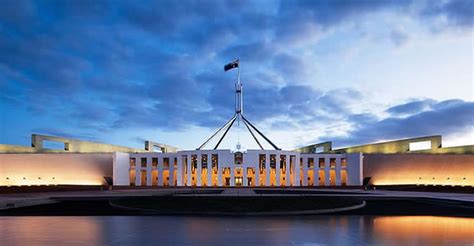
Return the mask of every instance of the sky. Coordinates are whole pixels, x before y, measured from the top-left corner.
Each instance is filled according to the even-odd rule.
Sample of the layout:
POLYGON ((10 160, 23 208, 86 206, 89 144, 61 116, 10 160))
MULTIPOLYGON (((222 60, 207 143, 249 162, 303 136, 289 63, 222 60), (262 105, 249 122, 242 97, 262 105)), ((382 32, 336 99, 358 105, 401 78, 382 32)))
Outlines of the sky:
MULTIPOLYGON (((473 33, 474 0, 415 1, 361 0, 262 1, 181 0, 151 1, 101 1, 93 0, 49 1, 2 0, 0 10, 0 144, 30 145, 30 134, 35 133, 75 138, 142 148, 144 139, 165 143, 184 149, 195 149, 234 114, 234 84, 237 75, 235 69, 224 73, 223 65, 240 58, 240 69, 244 92, 244 115, 280 148, 289 149, 324 141, 332 141, 335 147, 430 135, 443 135, 444 146, 474 144, 473 33)), ((257 148, 241 124, 232 131, 221 147, 233 149, 239 140, 246 149, 257 148)))

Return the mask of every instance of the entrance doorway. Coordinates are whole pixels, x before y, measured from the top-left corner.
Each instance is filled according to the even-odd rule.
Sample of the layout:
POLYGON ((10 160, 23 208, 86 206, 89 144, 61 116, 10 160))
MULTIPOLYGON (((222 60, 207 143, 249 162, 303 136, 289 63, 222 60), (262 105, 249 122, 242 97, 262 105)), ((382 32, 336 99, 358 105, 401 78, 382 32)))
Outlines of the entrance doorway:
POLYGON ((241 177, 235 177, 235 186, 242 186, 243 182, 243 178, 241 177))

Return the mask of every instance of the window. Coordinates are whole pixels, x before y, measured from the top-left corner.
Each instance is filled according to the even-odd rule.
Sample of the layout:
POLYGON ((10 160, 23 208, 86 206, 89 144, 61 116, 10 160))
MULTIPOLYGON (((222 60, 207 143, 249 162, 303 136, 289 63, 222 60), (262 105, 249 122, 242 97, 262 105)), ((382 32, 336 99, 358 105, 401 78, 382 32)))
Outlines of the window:
POLYGON ((284 155, 280 155, 280 169, 284 170, 286 165, 286 156, 284 155))
POLYGON ((315 148, 314 149, 313 153, 320 153, 324 152, 324 146, 319 146, 315 148))
POLYGON ((313 169, 314 167, 314 158, 308 158, 307 160, 307 164, 308 168, 313 169))
POLYGON ((197 155, 191 155, 191 171, 194 172, 197 168, 197 155))
POLYGON ((141 158, 141 167, 147 167, 147 158, 141 158))
POLYGON ((325 168, 325 158, 319 158, 319 168, 325 168))
POLYGON ((169 158, 163 158, 163 167, 165 168, 169 168, 170 162, 169 158))
POLYGON ((158 158, 152 158, 152 167, 157 167, 158 163, 158 158))
POLYGON ((203 169, 206 168, 207 170, 208 162, 207 154, 203 154, 201 157, 201 164, 203 169))
POLYGON ((216 154, 212 154, 212 158, 211 156, 212 162, 212 168, 213 168, 217 169, 218 167, 218 155, 216 154))
POLYGON ((346 168, 347 166, 347 159, 345 158, 341 158, 341 166, 342 168, 346 168))
POLYGON ((336 166, 336 158, 330 158, 330 168, 335 168, 336 166))
POLYGON ((188 170, 186 169, 188 168, 187 165, 187 156, 185 155, 183 155, 181 156, 182 160, 182 164, 184 168, 182 169, 184 169, 184 173, 187 173, 188 170))
POLYGON ((234 161, 235 165, 241 165, 243 162, 243 154, 240 152, 236 152, 234 155, 234 161))
POLYGON ((431 141, 421 141, 419 142, 415 142, 409 143, 409 151, 425 150, 430 149, 431 149, 431 141))
POLYGON ((270 167, 271 169, 275 169, 276 167, 276 155, 270 155, 270 167))
POLYGON ((130 167, 135 167, 136 165, 136 159, 134 158, 130 158, 130 167))
POLYGON ((259 169, 261 170, 265 169, 265 161, 266 159, 265 154, 260 154, 259 157, 259 169))

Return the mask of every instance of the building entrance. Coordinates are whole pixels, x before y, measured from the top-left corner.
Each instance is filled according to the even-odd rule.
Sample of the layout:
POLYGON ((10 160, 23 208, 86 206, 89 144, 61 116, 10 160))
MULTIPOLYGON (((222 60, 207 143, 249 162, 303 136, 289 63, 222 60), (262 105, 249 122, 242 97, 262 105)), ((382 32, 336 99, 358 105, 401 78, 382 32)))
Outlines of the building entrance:
POLYGON ((243 178, 241 177, 235 177, 235 186, 242 186, 243 182, 243 178))

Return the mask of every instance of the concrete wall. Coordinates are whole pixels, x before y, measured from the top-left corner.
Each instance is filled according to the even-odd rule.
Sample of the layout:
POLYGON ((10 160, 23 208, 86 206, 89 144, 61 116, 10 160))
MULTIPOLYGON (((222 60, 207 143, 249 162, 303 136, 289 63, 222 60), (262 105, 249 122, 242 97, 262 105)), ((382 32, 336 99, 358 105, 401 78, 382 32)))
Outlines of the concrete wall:
POLYGON ((362 185, 363 183, 363 176, 365 165, 362 153, 350 153, 352 154, 347 154, 347 173, 348 185, 362 185))
POLYGON ((429 141, 431 142, 431 148, 429 151, 434 153, 435 151, 441 147, 441 136, 437 135, 438 136, 432 136, 415 138, 405 139, 393 141, 371 144, 357 146, 347 147, 349 148, 334 149, 333 152, 340 153, 365 153, 369 154, 378 153, 390 154, 399 153, 405 153, 410 151, 410 143, 429 141))
POLYGON ((0 154, 0 186, 19 185, 52 185, 56 184, 73 185, 99 185, 106 184, 103 176, 112 177, 113 173, 113 153, 91 154, 69 154, 49 153, 47 154, 0 154))
POLYGON ((75 139, 51 136, 36 134, 32 134, 31 139, 31 147, 23 146, 0 144, 0 153, 104 153, 123 152, 130 153, 153 152, 153 147, 159 147, 162 152, 175 152, 179 149, 168 145, 157 143, 149 141, 145 141, 145 149, 132 148, 110 144, 88 141, 83 141, 75 139), (44 141, 48 141, 62 144, 63 147, 56 149, 52 149, 44 148, 44 141))
POLYGON ((402 185, 406 184, 451 185, 467 185, 474 186, 474 155, 446 154, 442 155, 432 154, 364 154, 364 165, 363 177, 372 177, 371 183, 375 185, 402 185))
POLYGON ((377 154, 416 153, 445 154, 474 154, 474 145, 459 146, 443 148, 442 145, 442 138, 439 134, 434 136, 430 136, 398 140, 362 145, 348 147, 346 148, 332 149, 332 143, 330 142, 319 143, 303 147, 296 150, 301 153, 316 153, 316 149, 320 147, 324 148, 322 153, 354 153, 377 154), (416 150, 410 149, 410 144, 419 142, 431 142, 431 148, 423 150, 416 150))
POLYGON ((127 153, 115 152, 113 155, 113 185, 117 185, 128 186, 130 183, 129 167, 130 165, 130 155, 127 153))
POLYGON ((110 153, 118 151, 121 152, 146 152, 146 150, 132 148, 121 146, 89 141, 84 141, 68 138, 57 137, 37 134, 32 134, 32 147, 41 150, 43 149, 43 141, 47 140, 50 141, 64 143, 64 150, 62 151, 81 153, 110 153))

